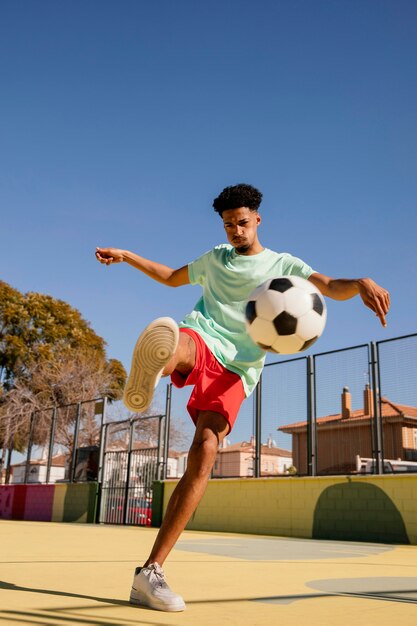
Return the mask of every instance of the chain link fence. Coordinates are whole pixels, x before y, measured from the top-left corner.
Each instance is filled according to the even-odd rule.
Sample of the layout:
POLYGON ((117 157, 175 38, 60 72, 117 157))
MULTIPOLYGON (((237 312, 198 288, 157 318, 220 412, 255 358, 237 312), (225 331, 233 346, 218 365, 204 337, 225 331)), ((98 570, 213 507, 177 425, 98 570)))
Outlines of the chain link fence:
POLYGON ((315 387, 315 415, 317 464, 316 471, 318 475, 350 474, 357 471, 357 459, 362 457, 369 458, 374 455, 372 412, 367 401, 367 394, 371 392, 370 352, 367 344, 345 350, 314 355, 315 387))
MULTIPOLYGON (((212 474, 212 478, 308 475, 322 475, 417 472, 417 334, 309 356, 282 360, 265 366, 260 384, 254 394, 244 402, 234 428, 221 445, 212 474)), ((189 392, 172 388, 172 418, 187 423, 188 443, 191 442, 193 429, 186 407, 189 392)), ((182 475, 186 464, 186 452, 182 450, 182 468, 178 475, 182 475)), ((175 442, 170 438, 170 449, 175 457, 175 442)))
POLYGON ((383 460, 383 473, 404 473, 417 471, 417 334, 404 337, 382 341, 377 344, 377 359, 379 367, 378 376, 378 409, 381 425, 381 452, 383 460))
MULTIPOLYGON (((260 384, 252 396, 245 400, 233 430, 221 444, 212 473, 213 478, 417 472, 417 334, 310 356, 300 356, 265 365, 260 384)), ((98 399, 62 407, 53 407, 34 413, 23 436, 28 442, 23 454, 12 449, 2 450, 2 483, 108 481, 107 486, 124 489, 131 480, 131 499, 146 497, 147 488, 139 495, 138 484, 148 484, 155 478, 179 478, 185 473, 188 452, 194 433, 194 427, 186 408, 191 388, 180 389, 167 385, 166 412, 154 420, 133 419, 105 426, 106 399, 98 399), (126 460, 119 463, 119 477, 110 469, 111 478, 104 476, 103 467, 106 454, 108 467, 114 465, 115 452, 126 455, 126 460)))
POLYGON ((32 413, 25 432, 19 432, 20 439, 27 440, 27 446, 19 446, 19 451, 12 447, 2 450, 2 462, 1 483, 33 483, 84 482, 98 481, 102 431, 106 406, 106 398, 101 398, 63 406, 46 408, 32 413))

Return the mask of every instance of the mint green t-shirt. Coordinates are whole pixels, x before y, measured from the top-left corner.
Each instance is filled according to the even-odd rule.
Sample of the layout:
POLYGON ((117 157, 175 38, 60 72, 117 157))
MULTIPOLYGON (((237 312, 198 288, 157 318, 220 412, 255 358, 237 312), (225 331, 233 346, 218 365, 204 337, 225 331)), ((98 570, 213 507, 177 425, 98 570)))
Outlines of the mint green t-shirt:
POLYGON ((200 284, 203 288, 203 294, 192 312, 185 317, 179 326, 193 329, 201 336, 218 361, 227 369, 241 376, 246 395, 251 394, 259 379, 265 359, 265 352, 252 341, 246 330, 245 319, 246 301, 253 290, 267 280, 284 275, 295 275, 307 279, 315 271, 301 260, 287 253, 279 253, 266 249, 256 255, 248 256, 238 254, 230 244, 223 244, 213 248, 188 265, 189 279, 191 284, 200 284))

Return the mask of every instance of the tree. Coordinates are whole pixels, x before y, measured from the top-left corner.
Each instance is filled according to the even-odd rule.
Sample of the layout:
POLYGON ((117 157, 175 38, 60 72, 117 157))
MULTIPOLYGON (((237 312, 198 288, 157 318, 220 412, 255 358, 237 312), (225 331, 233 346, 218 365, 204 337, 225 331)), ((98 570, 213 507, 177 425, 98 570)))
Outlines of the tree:
POLYGON ((0 281, 0 380, 7 391, 12 388, 16 379, 27 376, 29 369, 35 364, 66 359, 74 352, 81 351, 94 357, 100 361, 105 360, 105 341, 94 332, 88 322, 84 320, 78 310, 61 300, 55 299, 48 295, 30 292, 26 294, 22 294, 3 281, 0 281))
MULTIPOLYGON (((95 333, 78 311, 65 302, 43 294, 29 293, 24 295, 0 280, 0 447, 13 444, 16 449, 24 449, 28 440, 31 416, 36 413, 36 420, 32 433, 35 441, 40 446, 48 435, 50 428, 50 415, 43 412, 46 407, 66 405, 92 399, 106 395, 113 401, 121 397, 126 378, 124 367, 118 360, 106 358, 105 341, 95 333)), ((66 445, 71 437, 71 428, 75 420, 75 412, 68 409, 57 422, 56 441, 66 445)), ((91 436, 95 427, 94 413, 89 417, 91 424, 91 436)))
MULTIPOLYGON (((140 448, 140 442, 150 445, 157 445, 158 439, 158 424, 157 420, 151 419, 140 419, 135 421, 135 438, 140 448)), ((181 419, 174 419, 171 415, 171 419, 169 427, 169 449, 183 450, 189 443, 189 438, 185 430, 185 422, 181 419)), ((136 416, 134 414, 130 414, 130 419, 136 416)))
POLYGON ((26 350, 25 341, 22 335, 22 329, 28 322, 28 316, 24 301, 24 296, 18 291, 3 281, 0 281, 0 382, 4 382, 6 388, 9 386, 10 380, 17 368, 17 364, 26 350))

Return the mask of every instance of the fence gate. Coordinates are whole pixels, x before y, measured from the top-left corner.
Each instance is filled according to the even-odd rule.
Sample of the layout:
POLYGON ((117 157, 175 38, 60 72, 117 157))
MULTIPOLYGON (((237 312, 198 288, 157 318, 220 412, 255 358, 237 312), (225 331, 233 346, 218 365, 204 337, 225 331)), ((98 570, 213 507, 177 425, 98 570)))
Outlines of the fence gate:
POLYGON ((154 480, 160 478, 163 464, 161 453, 162 449, 161 434, 161 421, 163 416, 151 416, 151 417, 106 424, 104 435, 104 451, 102 473, 101 498, 99 522, 113 524, 150 525, 152 513, 152 485, 154 480))

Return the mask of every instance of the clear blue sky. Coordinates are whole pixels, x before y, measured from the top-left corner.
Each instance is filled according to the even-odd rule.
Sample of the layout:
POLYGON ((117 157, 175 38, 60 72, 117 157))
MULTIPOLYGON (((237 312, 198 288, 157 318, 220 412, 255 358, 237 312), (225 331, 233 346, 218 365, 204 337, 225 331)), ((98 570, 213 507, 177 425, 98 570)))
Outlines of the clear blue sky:
POLYGON ((358 299, 343 303, 330 302, 326 332, 311 353, 416 332, 417 285, 417 177, 417 3, 413 0, 258 0, 169 1, 3 0, 0 5, 0 134, 1 278, 22 291, 40 291, 73 304, 108 343, 108 355, 129 366, 131 350, 139 330, 155 316, 168 315, 180 320, 199 297, 199 288, 188 286, 174 291, 159 285, 127 266, 102 267, 94 259, 95 245, 123 247, 177 268, 224 240, 221 221, 210 205, 223 186, 247 181, 263 190, 261 242, 271 249, 292 252, 323 273, 338 277, 370 276, 391 291, 392 308, 385 331, 358 299))

